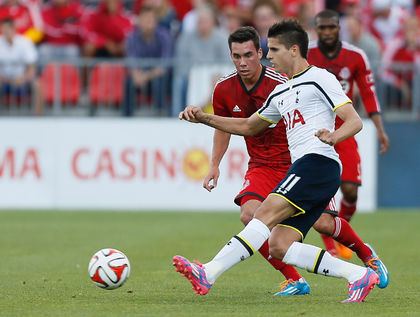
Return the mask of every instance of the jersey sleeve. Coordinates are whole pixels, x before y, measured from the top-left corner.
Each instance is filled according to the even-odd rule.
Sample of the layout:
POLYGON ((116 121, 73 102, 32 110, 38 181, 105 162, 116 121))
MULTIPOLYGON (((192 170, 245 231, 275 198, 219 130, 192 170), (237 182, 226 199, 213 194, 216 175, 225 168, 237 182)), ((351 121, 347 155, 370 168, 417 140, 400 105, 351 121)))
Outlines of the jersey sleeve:
POLYGON ((231 117, 231 116, 226 106, 226 104, 222 87, 219 83, 217 84, 216 84, 213 91, 212 100, 213 110, 214 114, 225 117, 231 117))
POLYGON ((325 101, 330 105, 333 111, 342 106, 348 103, 353 103, 349 98, 344 92, 340 83, 333 74, 324 69, 325 74, 322 74, 322 81, 319 81, 318 83, 320 87, 321 98, 325 101))
POLYGON ((273 124, 276 124, 281 120, 282 116, 278 109, 276 105, 276 100, 275 95, 276 97, 277 86, 270 94, 266 100, 261 108, 257 111, 257 115, 263 120, 269 122, 273 124))
POLYGON ((371 115, 375 113, 380 113, 380 108, 379 103, 376 95, 374 83, 374 77, 369 64, 366 54, 362 51, 358 56, 359 60, 357 64, 358 68, 355 74, 355 80, 357 84, 361 98, 367 114, 371 115))

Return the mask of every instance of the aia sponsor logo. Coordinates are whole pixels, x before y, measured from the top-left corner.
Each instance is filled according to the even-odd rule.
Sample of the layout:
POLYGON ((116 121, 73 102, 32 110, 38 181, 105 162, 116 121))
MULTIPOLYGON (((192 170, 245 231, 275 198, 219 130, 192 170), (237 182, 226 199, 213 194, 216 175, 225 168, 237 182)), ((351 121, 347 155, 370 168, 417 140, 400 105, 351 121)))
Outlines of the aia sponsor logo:
POLYGON ((294 128, 298 125, 302 125, 306 124, 306 123, 303 116, 299 110, 298 109, 294 109, 294 110, 288 112, 283 116, 283 120, 285 124, 287 130, 293 129, 294 128))

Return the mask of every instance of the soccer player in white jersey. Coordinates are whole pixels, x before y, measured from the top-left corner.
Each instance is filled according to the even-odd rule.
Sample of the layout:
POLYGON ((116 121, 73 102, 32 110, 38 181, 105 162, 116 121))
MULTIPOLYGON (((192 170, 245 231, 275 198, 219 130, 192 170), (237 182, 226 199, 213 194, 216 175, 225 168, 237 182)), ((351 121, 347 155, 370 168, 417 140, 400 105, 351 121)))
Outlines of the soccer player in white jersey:
POLYGON ((317 274, 348 279, 348 298, 342 302, 362 302, 379 280, 378 276, 372 269, 352 264, 336 258, 319 248, 302 242, 306 234, 322 213, 325 207, 336 192, 340 184, 341 163, 333 147, 336 143, 356 134, 362 127, 362 121, 354 109, 350 100, 343 92, 341 86, 334 76, 325 70, 309 65, 306 59, 308 44, 308 35, 295 20, 286 20, 271 26, 268 36, 269 59, 277 71, 286 73, 291 80, 277 86, 260 109, 248 118, 228 118, 203 113, 200 108, 190 106, 180 113, 180 118, 197 123, 202 123, 229 133, 241 135, 257 135, 274 123, 284 119, 292 162, 287 175, 264 201, 255 213, 254 217, 243 230, 232 238, 209 263, 202 264, 198 262, 193 263, 181 256, 174 256, 173 263, 177 271, 184 275, 191 283, 195 292, 200 295, 205 295, 220 275, 233 266, 251 256, 269 238, 271 256, 290 264, 317 274), (341 127, 334 131, 335 113, 345 122, 341 127))

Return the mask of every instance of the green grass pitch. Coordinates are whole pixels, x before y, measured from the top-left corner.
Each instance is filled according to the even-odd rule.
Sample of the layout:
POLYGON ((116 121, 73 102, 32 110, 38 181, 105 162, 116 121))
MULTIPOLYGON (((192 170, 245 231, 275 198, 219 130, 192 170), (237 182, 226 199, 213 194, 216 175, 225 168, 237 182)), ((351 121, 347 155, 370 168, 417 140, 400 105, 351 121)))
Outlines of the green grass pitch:
MULTIPOLYGON (((278 298, 271 296, 283 278, 276 272, 258 255, 236 266, 222 276, 207 296, 201 297, 194 295, 189 284, 172 268, 171 259, 176 253, 206 262, 235 234, 241 230, 238 213, 116 212, 56 212, 32 211, 0 212, 0 316, 14 317, 46 316, 213 316, 370 316, 420 316, 420 252, 417 244, 420 239, 420 209, 415 212, 394 210, 367 214, 358 214, 352 223, 362 237, 376 248, 391 272, 391 282, 388 288, 383 290, 375 288, 363 304, 341 304, 340 300, 346 298, 346 281, 302 272, 312 287, 311 295, 288 298, 278 298), (96 287, 88 278, 87 265, 92 254, 103 247, 114 247, 128 254, 132 268, 130 279, 120 289, 108 291, 96 287)), ((321 245, 320 237, 312 231, 305 242, 321 245)), ((360 263, 356 257, 354 263, 360 263)))

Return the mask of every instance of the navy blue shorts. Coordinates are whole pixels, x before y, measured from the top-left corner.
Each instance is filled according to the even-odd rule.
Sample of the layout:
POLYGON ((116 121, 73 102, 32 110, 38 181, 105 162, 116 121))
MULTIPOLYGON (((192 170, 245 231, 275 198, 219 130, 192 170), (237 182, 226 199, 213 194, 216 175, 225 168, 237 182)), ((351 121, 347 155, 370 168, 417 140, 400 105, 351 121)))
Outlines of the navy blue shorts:
POLYGON ((316 154, 307 154, 293 163, 286 176, 277 186, 271 194, 279 195, 285 199, 297 209, 296 214, 280 223, 280 225, 291 227, 296 230, 301 234, 303 240, 309 230, 325 210, 331 199, 336 193, 340 185, 340 166, 336 161, 325 156, 316 154))

